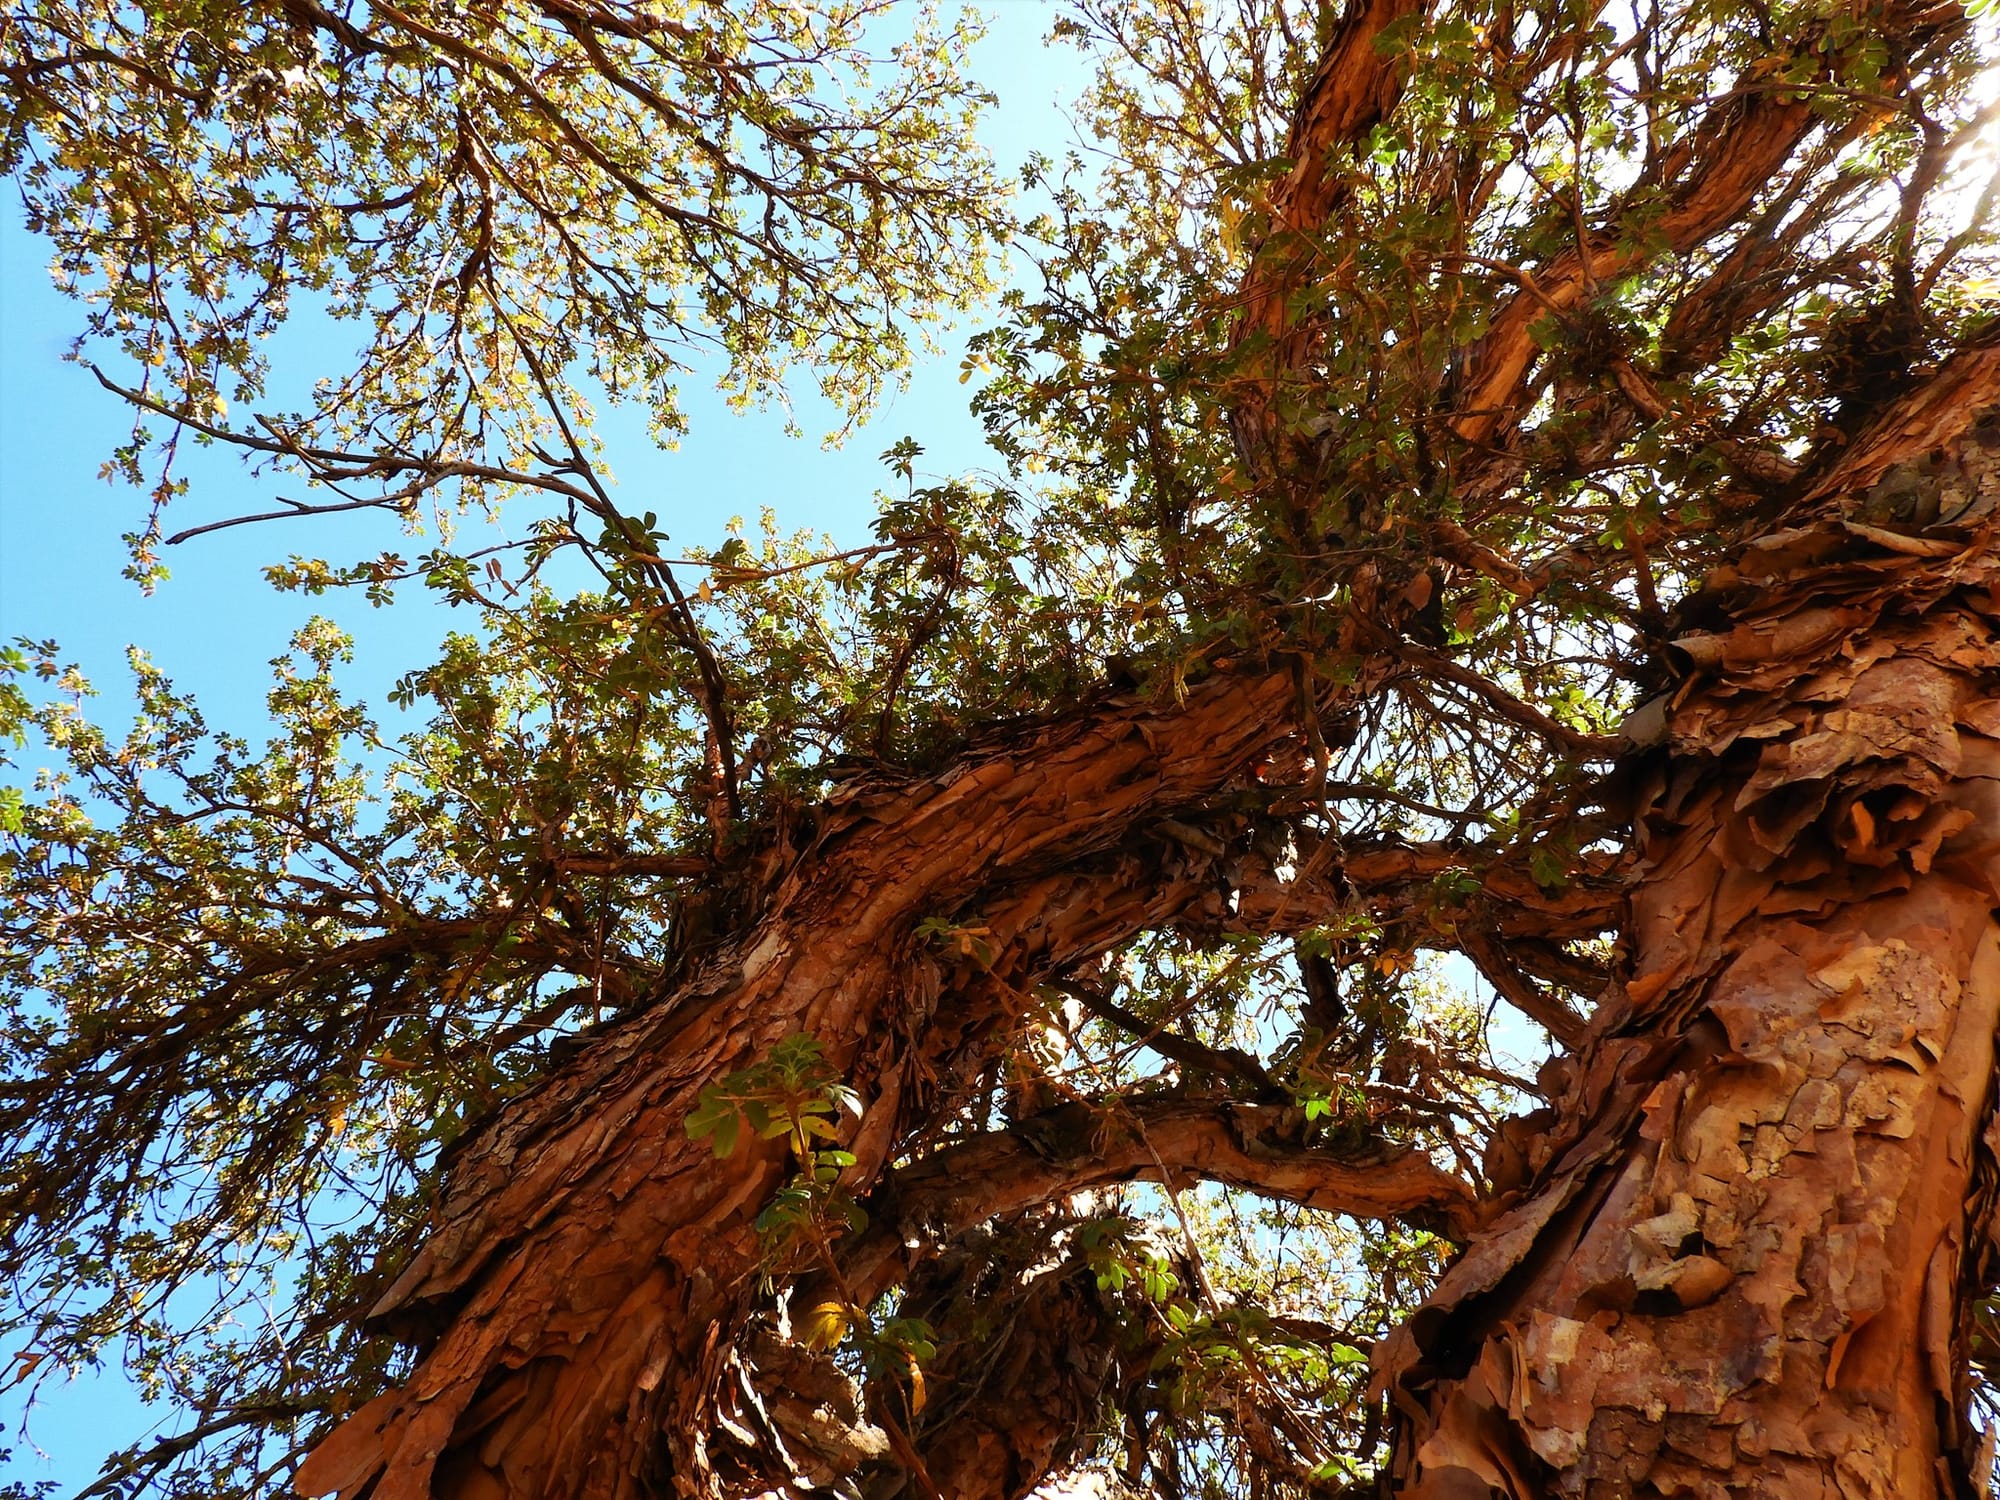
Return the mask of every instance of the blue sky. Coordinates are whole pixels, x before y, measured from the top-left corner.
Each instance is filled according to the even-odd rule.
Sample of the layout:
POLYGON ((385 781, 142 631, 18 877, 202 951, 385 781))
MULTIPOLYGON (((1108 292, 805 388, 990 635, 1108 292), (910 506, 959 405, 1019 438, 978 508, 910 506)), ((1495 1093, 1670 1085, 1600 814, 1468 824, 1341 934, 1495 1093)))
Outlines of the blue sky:
MULTIPOLYGON (((255 735, 261 727, 270 660, 310 615, 331 614, 357 637, 352 689, 379 704, 384 689, 462 621, 414 591, 391 609, 371 611, 359 598, 277 595, 258 570, 296 550, 339 560, 410 546, 389 518, 370 514, 222 531, 167 552, 172 577, 150 598, 119 576, 126 559, 120 536, 140 523, 142 497, 98 478, 98 467, 130 426, 123 408, 63 355, 79 323, 78 309, 50 289, 44 249, 10 212, 0 213, 0 638, 55 639, 100 689, 99 715, 115 724, 126 702, 125 648, 140 644, 178 685, 197 694, 212 725, 255 735)), ((958 375, 962 339, 977 326, 977 314, 943 337, 944 351, 915 370, 912 382, 839 450, 823 450, 817 437, 838 424, 833 412, 802 392, 796 413, 805 438, 788 438, 780 412, 731 413, 697 375, 683 391, 692 431, 672 453, 653 449, 636 417, 614 413, 603 427, 621 501, 631 512, 656 511, 679 542, 717 545, 730 518, 772 507, 784 527, 821 529, 850 544, 866 540, 875 491, 888 477, 876 455, 906 434, 925 445, 919 473, 954 474, 986 462, 958 375)), ((171 1420, 171 1412, 142 1406, 109 1352, 109 1369, 42 1383, 30 1408, 20 1387, 0 1391, 0 1448, 15 1451, 0 1480, 51 1480, 67 1495, 93 1480, 104 1457, 171 1420)), ((1060 153, 1073 138, 1059 108, 1077 95, 1084 77, 1074 52, 1042 42, 1056 9, 1040 0, 988 0, 990 33, 975 62, 976 75, 1001 98, 984 138, 1010 173, 1032 149, 1060 153)), ((185 468, 193 490, 175 509, 168 528, 270 507, 276 490, 225 454, 196 452, 185 468)), ((338 325, 294 329, 279 374, 303 382, 339 368, 353 341, 338 325)), ((18 1351, 0 1347, 0 1371, 18 1351)))

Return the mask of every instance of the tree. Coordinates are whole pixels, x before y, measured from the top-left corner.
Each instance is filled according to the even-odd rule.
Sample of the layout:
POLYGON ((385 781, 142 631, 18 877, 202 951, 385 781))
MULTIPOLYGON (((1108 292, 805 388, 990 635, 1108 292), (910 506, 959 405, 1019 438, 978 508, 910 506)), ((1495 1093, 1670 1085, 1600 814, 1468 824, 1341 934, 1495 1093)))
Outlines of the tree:
MULTIPOLYGON (((1981 32, 1958 4, 1587 6, 1078 5, 1056 28, 1102 60, 1084 115, 1104 162, 1030 167, 1042 287, 1010 294, 967 358, 1003 476, 923 485, 905 443, 872 545, 836 554, 780 535, 691 554, 614 505, 588 434, 588 392, 643 392, 668 424, 673 339, 708 329, 754 391, 797 346, 863 400, 902 351, 879 334, 941 296, 973 296, 1003 213, 961 121, 950 45, 915 41, 879 102, 839 100, 824 72, 854 58, 848 10, 410 7, 337 13, 288 2, 227 12, 37 5, 6 29, 10 166, 135 377, 103 377, 168 430, 119 456, 162 506, 179 434, 236 444, 336 498, 290 509, 546 504, 526 542, 274 569, 292 587, 432 585, 478 618, 397 695, 430 723, 391 749, 337 686, 338 631, 308 631, 279 672, 269 748, 217 734, 154 672, 122 745, 65 700, 10 687, 9 715, 68 761, 10 805, 3 1240, 35 1361, 137 1337, 196 1418, 100 1488, 269 1489, 348 1497, 808 1493, 1015 1496, 1085 1461, 1148 1494, 1472 1496, 1979 1494, 1993 1457, 1977 1408, 1995 1262, 1999 588, 1988 544, 2000 493, 2000 355, 1977 152, 1981 32), (368 346, 308 412, 233 419, 261 390, 250 337, 296 287, 361 320, 368 346), (1456 954, 1551 1044, 1534 1079, 1494 1065, 1480 1019, 1424 954, 1456 954), (193 1353, 159 1348, 193 1291, 245 1306, 263 1277, 292 1313, 193 1353), (706 285, 699 324, 657 290, 706 285)), ((52 647, 14 664, 74 692, 52 647)))

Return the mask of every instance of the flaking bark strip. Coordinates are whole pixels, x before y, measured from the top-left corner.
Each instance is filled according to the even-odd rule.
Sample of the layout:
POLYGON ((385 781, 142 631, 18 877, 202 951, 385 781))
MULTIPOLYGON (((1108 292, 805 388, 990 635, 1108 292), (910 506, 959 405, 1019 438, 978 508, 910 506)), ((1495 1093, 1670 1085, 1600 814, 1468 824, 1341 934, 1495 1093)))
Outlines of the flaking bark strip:
MULTIPOLYGON (((1527 1196, 1449 1272, 1425 1312, 1377 1349, 1378 1380, 1398 1415, 1394 1492, 1409 1497, 1823 1497, 1889 1500, 1977 1494, 1980 1436, 1964 1426, 1964 1330, 1957 1321, 1968 1245, 1992 1272, 1994 1038, 2000 1015, 2000 752, 2000 568, 1981 529, 1955 532, 1950 560, 1884 542, 1845 522, 1846 497, 1833 493, 1776 544, 1752 548, 1695 603, 1707 619, 1673 700, 1637 813, 1640 871, 1625 932, 1627 967, 1593 1024, 1527 1196)), ((1894 521, 1944 513, 1924 489, 1948 484, 1953 515, 1987 515, 2000 495, 2000 428, 1982 422, 1947 450, 1867 482, 1904 498, 1894 521)))

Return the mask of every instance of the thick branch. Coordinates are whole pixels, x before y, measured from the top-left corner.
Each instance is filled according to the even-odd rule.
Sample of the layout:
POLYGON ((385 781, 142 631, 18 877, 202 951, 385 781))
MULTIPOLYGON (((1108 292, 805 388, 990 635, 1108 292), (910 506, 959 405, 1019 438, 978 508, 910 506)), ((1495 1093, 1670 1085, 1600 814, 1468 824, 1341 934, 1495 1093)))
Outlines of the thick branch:
POLYGON ((1281 385, 1306 359, 1315 331, 1296 322, 1290 307, 1291 294, 1310 274, 1315 263, 1315 238, 1339 201, 1343 188, 1333 167, 1336 154, 1350 149, 1395 106, 1404 85, 1406 58, 1376 45, 1391 25, 1423 10, 1422 0, 1361 0, 1348 9, 1296 111, 1286 152, 1295 166, 1271 194, 1273 233, 1253 258, 1240 295, 1243 311, 1236 337, 1239 344, 1260 337, 1274 341, 1259 361, 1234 413, 1239 451, 1255 473, 1270 474, 1282 448, 1271 426, 1271 411, 1281 385))
POLYGON ((1427 1221, 1461 1239, 1477 1219, 1473 1189, 1414 1149, 1374 1140, 1353 1148, 1311 1143, 1305 1138, 1302 1112, 1292 1109, 1165 1097, 1094 1104, 1061 1105, 1014 1126, 950 1146, 894 1173, 868 1202, 872 1227, 844 1258, 850 1284, 871 1298, 908 1274, 908 1240, 941 1243, 986 1220, 1116 1183, 1214 1181, 1324 1211, 1374 1219, 1427 1221))
POLYGON ((1459 933, 1464 952, 1511 1005, 1541 1025, 1564 1049, 1573 1049, 1583 1036, 1583 1022, 1569 1006, 1534 983, 1493 936, 1474 927, 1464 927, 1459 933))

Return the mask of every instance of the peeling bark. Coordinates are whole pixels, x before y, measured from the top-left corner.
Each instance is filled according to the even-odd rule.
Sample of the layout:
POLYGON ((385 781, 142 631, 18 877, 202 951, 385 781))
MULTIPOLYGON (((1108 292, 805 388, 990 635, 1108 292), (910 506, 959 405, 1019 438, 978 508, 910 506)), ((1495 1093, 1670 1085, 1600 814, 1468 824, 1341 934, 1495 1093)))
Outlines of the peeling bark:
MULTIPOLYGON (((746 1317, 760 1250, 752 1222, 788 1170, 774 1143, 744 1147, 720 1162, 682 1128, 700 1087, 804 1032, 868 1101, 852 1141, 851 1187, 865 1193, 947 1073, 985 1058, 1035 982, 1092 960, 1141 930, 1175 925, 1302 928, 1370 882, 1391 893, 1455 864, 1451 850, 1400 849, 1312 859, 1286 879, 1244 845, 1245 818, 1221 819, 1227 838, 1149 835, 1233 789, 1255 788, 1257 767, 1294 740, 1290 673, 1218 675, 1191 687, 1185 704, 1110 703, 976 751, 947 773, 915 786, 856 788, 826 809, 810 846, 773 855, 769 890, 748 900, 742 935, 719 943, 684 986, 588 1041, 536 1092, 509 1104, 455 1156, 426 1242, 370 1314, 425 1349, 406 1385, 361 1408, 319 1445, 296 1476, 301 1493, 349 1496, 619 1496, 712 1490, 711 1409, 746 1317), (983 926, 996 956, 990 969, 949 959, 913 935, 933 915, 983 926)), ((1162 1119, 1170 1160, 1271 1180, 1271 1190, 1365 1213, 1429 1209, 1442 1224, 1468 1221, 1466 1190, 1416 1158, 1349 1171, 1333 1161, 1256 1160, 1261 1120, 1200 1120, 1162 1119)), ((1129 1141, 1122 1160, 1087 1168, 1071 1153, 1030 1161, 1020 1138, 984 1149, 1019 1169, 1020 1200, 1151 1171, 1129 1141)), ((1602 911, 1602 894, 1553 899, 1499 875, 1482 899, 1552 934, 1602 911)))
POLYGON ((1681 673, 1636 811, 1639 870, 1625 932, 1625 972, 1592 1022, 1552 1129, 1527 1141, 1527 1175, 1417 1316, 1377 1351, 1377 1380, 1398 1419, 1393 1492, 1407 1497, 1822 1496, 1878 1500, 1985 1493, 1975 1474, 1977 1435, 1964 1430, 1964 1289, 1990 1274, 1996 1029, 2000 1012, 2000 564, 1990 551, 2000 498, 2000 415, 1966 429, 1968 400, 1990 407, 2000 383, 2000 353, 1963 355, 1810 485, 1788 528, 1753 543, 1694 598, 1675 649, 1681 673))
MULTIPOLYGON (((996 884, 1025 903, 1011 947, 1078 959, 1132 930, 1116 920, 1102 933, 1076 891, 1034 887, 1060 878, 1063 864, 1118 842, 1136 815, 1185 807, 1245 776, 1285 713, 1285 682, 1222 678, 1193 695, 1186 728, 1165 735, 1174 714, 1128 705, 1066 726, 1050 741, 998 749, 916 789, 852 797, 774 891, 749 934, 714 953, 685 989, 593 1043, 531 1096, 506 1110, 456 1162, 432 1234, 371 1315, 405 1328, 440 1330, 408 1383, 352 1415, 301 1467, 296 1485, 305 1494, 625 1496, 659 1491, 664 1481, 658 1435, 667 1434, 679 1488, 698 1493, 709 1468, 702 1416, 759 1255, 752 1219, 782 1179, 783 1159, 768 1145, 719 1162, 681 1128, 701 1086, 764 1055, 788 1034, 809 1033, 871 1102, 853 1146, 862 1183, 879 1171, 895 1138, 906 1038, 949 998, 912 932, 924 917, 953 914, 996 884)), ((1158 921, 1198 894, 1170 880, 1152 891, 1158 921)))
MULTIPOLYGON (((2000 437, 1976 436, 1930 473, 1909 466, 2000 388, 2000 352, 1965 358, 1799 488, 1790 528, 1755 543, 1700 596, 1635 821, 1643 879, 1632 899, 1623 970, 1586 1029, 1528 976, 1596 985, 1554 941, 1599 930, 1605 891, 1542 892, 1496 870, 1460 925, 1464 945, 1515 1002, 1581 1046, 1548 1128, 1509 1135, 1486 1224, 1420 1315, 1378 1350, 1378 1378, 1398 1417, 1393 1486, 1404 1495, 1927 1495, 1965 1486, 1958 1286, 1988 1273, 1993 1036, 2000 1019, 2000 697, 2000 569, 1986 555, 2000 437)), ((894 1177, 887 1167, 929 1105, 981 1065, 1035 983, 1088 963, 1148 927, 1296 929, 1365 890, 1406 891, 1459 861, 1451 849, 1342 850, 1284 880, 1248 846, 1246 815, 1217 816, 1275 757, 1297 765, 1312 677, 1265 661, 1216 671, 1174 706, 1109 700, 987 743, 925 783, 849 788, 798 846, 779 838, 705 949, 686 933, 682 980, 591 1040, 457 1153, 427 1240, 372 1313, 423 1351, 406 1384, 348 1417, 298 1471, 301 1492, 388 1500, 711 1495, 773 1431, 821 1432, 820 1465, 882 1463, 887 1431, 810 1394, 810 1361, 760 1396, 742 1361, 759 1249, 752 1222, 787 1170, 774 1146, 717 1161, 682 1128, 700 1088, 804 1032, 867 1101, 849 1184, 889 1222, 918 1204, 953 1229, 1085 1186, 1191 1169, 1352 1212, 1421 1213, 1461 1234, 1478 1222, 1463 1186, 1420 1161, 1304 1160, 1252 1110, 1193 1105, 1130 1136, 1051 1146, 1026 1129, 957 1147, 894 1177), (932 916, 985 929, 993 965, 954 963, 914 936, 932 916), (986 1174, 970 1196, 952 1170, 986 1174)), ((1400 65, 1375 42, 1413 4, 1370 0, 1352 7, 1302 104, 1269 240, 1245 280, 1239 338, 1267 337, 1235 410, 1239 447, 1258 481, 1291 488, 1294 538, 1309 541, 1320 480, 1310 431, 1286 407, 1328 325, 1292 315, 1318 226, 1339 208, 1326 166, 1396 102, 1400 65)), ((1078 1287, 1053 1279, 1005 1357, 1026 1372, 993 1415, 923 1448, 941 1493, 1012 1495, 1066 1451, 1109 1379, 1078 1287), (1044 1369, 1065 1345, 1085 1362, 1044 1369)), ((1439 412, 1466 456, 1453 481, 1468 518, 1520 472, 1514 427, 1531 394, 1539 319, 1584 308, 1598 285, 1661 252, 1599 233, 1531 271, 1463 361, 1439 412)), ((1816 126, 1799 99, 1749 86, 1720 103, 1667 168, 1663 246, 1681 252, 1729 231, 1816 126)), ((1357 568, 1341 646, 1372 653, 1353 698, 1400 672, 1452 682, 1574 754, 1607 752, 1440 655, 1397 642, 1396 602, 1357 568)), ((1544 582, 1448 522, 1437 551, 1529 598, 1544 582)), ((885 1241, 851 1247, 863 1286, 947 1276, 885 1241)), ((1958 7, 1893 6, 1885 28, 1960 25, 1958 7)), ((1619 385, 1640 409, 1657 398, 1630 369, 1619 385)))

